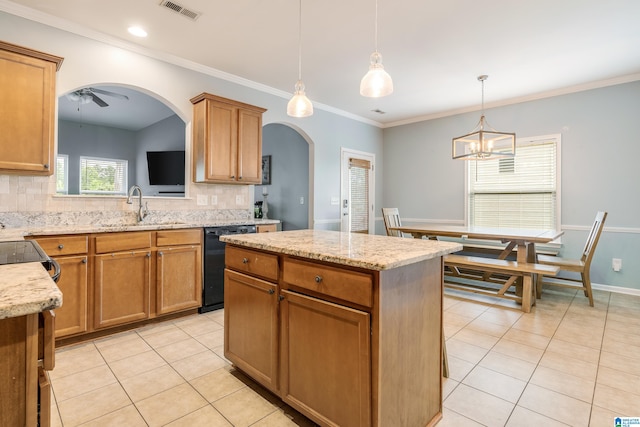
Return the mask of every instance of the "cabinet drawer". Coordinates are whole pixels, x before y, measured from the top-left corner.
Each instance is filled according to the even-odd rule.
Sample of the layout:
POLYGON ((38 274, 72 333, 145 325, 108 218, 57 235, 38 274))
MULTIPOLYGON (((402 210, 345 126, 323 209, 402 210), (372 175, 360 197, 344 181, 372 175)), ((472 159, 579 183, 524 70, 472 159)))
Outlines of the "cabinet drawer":
POLYGON ((96 254, 115 252, 139 249, 150 248, 151 246, 151 232, 127 232, 125 233, 117 233, 101 235, 95 237, 95 250, 96 254))
POLYGON ((256 230, 258 233, 269 232, 276 232, 277 230, 277 224, 262 224, 256 226, 256 230))
POLYGON ((88 249, 88 236, 66 236, 64 237, 56 237, 46 238, 38 237, 36 241, 48 255, 53 257, 62 255, 66 255, 87 253, 88 249))
POLYGON ((283 260, 283 280, 288 283, 295 286, 364 306, 368 307, 372 307, 372 300, 373 288, 371 275, 362 273, 325 266, 298 260, 288 259, 283 260))
POLYGON ((168 230, 158 230, 156 236, 156 245, 159 246, 184 245, 191 244, 200 244, 203 232, 203 230, 198 228, 198 229, 168 230))
POLYGON ((227 267, 232 269, 271 280, 278 281, 278 259, 277 255, 270 254, 227 245, 225 251, 225 263, 227 267))

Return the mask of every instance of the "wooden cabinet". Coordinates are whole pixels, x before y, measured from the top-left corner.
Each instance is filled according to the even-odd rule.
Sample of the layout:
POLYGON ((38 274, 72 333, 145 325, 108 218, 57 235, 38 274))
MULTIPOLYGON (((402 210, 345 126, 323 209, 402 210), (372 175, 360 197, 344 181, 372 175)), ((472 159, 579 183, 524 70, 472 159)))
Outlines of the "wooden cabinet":
POLYGON ((14 173, 32 175, 51 175, 54 170, 54 133, 56 94, 55 90, 56 70, 60 68, 62 58, 0 41, 0 130, 0 150, 3 154, 0 158, 0 172, 5 173, 14 173))
POLYGON ((50 389, 47 371, 54 368, 54 315, 50 312, 32 314, 0 320, 0 379, 0 426, 48 426, 50 417, 50 389))
POLYGON ((225 273, 224 285, 225 305, 225 337, 224 345, 225 357, 257 381, 274 392, 278 391, 278 304, 277 285, 257 278, 235 272, 227 269, 225 273))
POLYGON ((156 284, 157 314, 164 314, 201 306, 202 302, 202 257, 201 252, 202 230, 198 229, 191 230, 165 230, 157 232, 156 277, 156 284))
POLYGON ((262 135, 262 115, 266 110, 262 108, 205 93, 190 99, 194 106, 193 135, 193 182, 252 184, 261 184, 262 135))
POLYGON ((150 316, 151 256, 151 232, 129 232, 127 233, 113 233, 96 236, 95 241, 96 252, 94 270, 94 328, 98 329, 146 319, 150 316))
POLYGON ((88 288, 88 238, 85 234, 80 236, 62 236, 37 238, 37 242, 44 250, 51 257, 60 265, 62 273, 57 284, 63 294, 63 306, 56 310, 56 321, 55 334, 57 338, 88 332, 87 314, 88 304, 87 296, 88 288))
POLYGON ((271 232, 276 232, 277 230, 277 224, 260 224, 256 226, 256 230, 258 233, 271 232))

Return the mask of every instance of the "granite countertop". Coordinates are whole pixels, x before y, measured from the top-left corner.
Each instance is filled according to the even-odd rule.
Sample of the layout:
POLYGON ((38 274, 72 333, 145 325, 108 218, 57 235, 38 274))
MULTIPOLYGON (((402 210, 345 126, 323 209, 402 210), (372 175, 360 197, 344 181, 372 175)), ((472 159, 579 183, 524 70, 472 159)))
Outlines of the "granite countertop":
POLYGON ((462 249, 462 245, 458 243, 383 236, 320 230, 297 230, 283 232, 220 236, 221 241, 241 246, 317 260, 374 270, 386 270, 442 256, 462 249))
POLYGON ((40 263, 20 263, 0 266, 0 319, 22 316, 57 308, 62 305, 62 294, 47 272, 40 263))

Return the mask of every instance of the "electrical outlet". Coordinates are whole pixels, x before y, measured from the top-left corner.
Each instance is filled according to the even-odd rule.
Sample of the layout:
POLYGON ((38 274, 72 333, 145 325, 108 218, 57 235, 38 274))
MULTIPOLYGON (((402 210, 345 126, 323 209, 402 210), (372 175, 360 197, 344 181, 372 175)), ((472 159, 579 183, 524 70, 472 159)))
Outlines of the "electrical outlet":
POLYGON ((203 194, 198 194, 197 197, 197 205, 202 206, 206 206, 208 203, 208 196, 203 194))
POLYGON ((211 205, 217 205, 218 201, 217 199, 217 195, 212 195, 211 198, 211 205))
POLYGON ((622 266, 622 261, 621 259, 613 258, 612 261, 612 268, 615 272, 619 272, 621 270, 622 266))
POLYGON ((243 198, 243 196, 241 195, 236 195, 236 205, 242 205, 244 203, 243 198))
POLYGON ((300 205, 304 205, 304 198, 302 195, 300 198, 300 205))

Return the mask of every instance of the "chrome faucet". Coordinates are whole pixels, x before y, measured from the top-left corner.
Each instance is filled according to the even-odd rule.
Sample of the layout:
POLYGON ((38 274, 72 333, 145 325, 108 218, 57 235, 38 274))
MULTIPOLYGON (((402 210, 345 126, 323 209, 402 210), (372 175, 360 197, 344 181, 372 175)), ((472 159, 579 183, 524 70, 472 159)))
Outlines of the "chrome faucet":
POLYGON ((132 198, 136 190, 138 191, 139 199, 138 222, 140 222, 149 214, 148 207, 148 202, 146 202, 144 208, 142 201, 143 196, 141 188, 137 185, 132 185, 128 192, 127 203, 132 205, 132 198))

